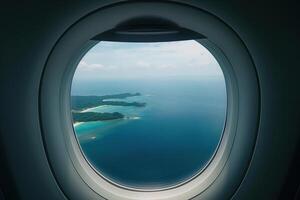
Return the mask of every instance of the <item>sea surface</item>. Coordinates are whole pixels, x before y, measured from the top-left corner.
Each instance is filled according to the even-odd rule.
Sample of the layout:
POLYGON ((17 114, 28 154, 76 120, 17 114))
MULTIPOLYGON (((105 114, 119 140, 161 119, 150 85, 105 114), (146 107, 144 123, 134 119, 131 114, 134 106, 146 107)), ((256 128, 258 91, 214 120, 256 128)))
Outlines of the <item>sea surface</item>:
POLYGON ((72 95, 99 95, 118 94, 128 92, 133 93, 140 92, 141 96, 130 97, 122 100, 129 102, 147 102, 146 107, 106 106, 101 106, 88 110, 92 112, 119 112, 125 115, 125 119, 97 122, 82 123, 74 127, 79 142, 84 154, 96 170, 105 177, 114 182, 128 187, 141 188, 150 188, 169 187, 187 180, 195 175, 203 169, 213 156, 222 135, 226 116, 227 99, 224 78, 212 78, 200 80, 149 80, 97 81, 77 81, 72 84, 72 95))

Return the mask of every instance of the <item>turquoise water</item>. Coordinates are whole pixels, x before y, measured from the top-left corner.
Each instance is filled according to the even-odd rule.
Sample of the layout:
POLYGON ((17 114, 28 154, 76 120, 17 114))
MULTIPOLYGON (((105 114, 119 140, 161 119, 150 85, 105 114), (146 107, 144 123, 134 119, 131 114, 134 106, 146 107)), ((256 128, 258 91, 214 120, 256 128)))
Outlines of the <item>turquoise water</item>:
POLYGON ((100 95, 115 94, 127 92, 133 93, 138 92, 143 95, 123 99, 129 103, 134 101, 147 103, 146 107, 106 106, 101 106, 88 110, 94 112, 119 112, 125 115, 125 119, 97 122, 87 122, 75 126, 75 131, 83 152, 92 165, 103 175, 109 179, 119 184, 136 188, 167 187, 177 184, 190 178, 199 172, 209 161, 213 155, 221 138, 224 125, 226 109, 226 92, 224 79, 220 78, 202 80, 171 80, 147 81, 143 80, 129 81, 74 82, 72 89, 72 95, 100 95))

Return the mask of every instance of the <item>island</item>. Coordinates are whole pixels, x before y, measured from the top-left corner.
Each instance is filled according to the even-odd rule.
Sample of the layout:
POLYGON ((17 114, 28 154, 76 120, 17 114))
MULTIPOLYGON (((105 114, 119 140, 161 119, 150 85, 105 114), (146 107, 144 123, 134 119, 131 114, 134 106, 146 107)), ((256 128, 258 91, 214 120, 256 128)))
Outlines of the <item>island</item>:
POLYGON ((121 113, 117 112, 109 113, 108 112, 102 113, 96 112, 92 112, 84 111, 87 109, 96 107, 104 105, 121 106, 146 107, 146 103, 142 102, 129 102, 116 100, 116 101, 111 99, 125 99, 129 97, 140 96, 142 95, 139 93, 122 93, 120 94, 107 95, 99 96, 71 96, 72 114, 74 123, 80 122, 103 121, 121 119, 125 118, 125 116, 121 113))
POLYGON ((87 112, 82 113, 78 112, 72 112, 73 118, 74 123, 81 122, 101 121, 113 120, 117 119, 121 119, 125 117, 124 115, 118 112, 110 113, 105 113, 87 112))
POLYGON ((120 94, 111 95, 97 96, 71 96, 72 111, 73 110, 78 110, 76 111, 84 110, 90 108, 99 106, 104 105, 123 106, 129 106, 142 107, 146 106, 146 103, 135 102, 115 101, 109 101, 106 99, 124 99, 128 97, 138 96, 142 95, 139 93, 124 93, 120 94))

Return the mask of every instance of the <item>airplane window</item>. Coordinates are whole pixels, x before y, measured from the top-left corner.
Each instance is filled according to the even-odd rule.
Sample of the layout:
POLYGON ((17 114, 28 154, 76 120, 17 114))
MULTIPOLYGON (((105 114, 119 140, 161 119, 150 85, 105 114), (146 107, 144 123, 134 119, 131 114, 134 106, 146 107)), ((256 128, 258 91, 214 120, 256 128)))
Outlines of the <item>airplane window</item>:
POLYGON ((114 184, 131 188, 146 189, 171 187, 186 182, 201 173, 213 157, 221 140, 226 119, 227 97, 224 75, 218 63, 212 54, 198 42, 193 40, 184 41, 143 43, 125 42, 100 42, 88 51, 79 63, 73 78, 71 93, 71 109, 75 134, 81 149, 86 159, 99 175, 114 184))

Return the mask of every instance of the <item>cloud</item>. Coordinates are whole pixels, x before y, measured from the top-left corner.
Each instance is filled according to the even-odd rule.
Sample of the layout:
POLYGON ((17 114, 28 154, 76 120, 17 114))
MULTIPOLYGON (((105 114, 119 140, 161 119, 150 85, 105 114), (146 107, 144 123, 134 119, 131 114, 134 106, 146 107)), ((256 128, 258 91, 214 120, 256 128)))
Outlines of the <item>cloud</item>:
POLYGON ((78 65, 77 70, 88 71, 96 71, 101 70, 105 68, 105 66, 101 65, 103 64, 97 63, 93 64, 89 64, 85 61, 82 60, 78 65))
POLYGON ((151 67, 151 64, 148 62, 141 60, 137 60, 136 62, 136 66, 139 67, 143 68, 147 68, 151 67))
POLYGON ((208 50, 196 41, 191 40, 189 41, 151 43, 135 43, 113 42, 100 42, 89 51, 83 58, 79 64, 75 74, 76 78, 117 78, 145 76, 170 76, 168 75, 190 76, 220 75, 222 72, 217 62, 208 50))

